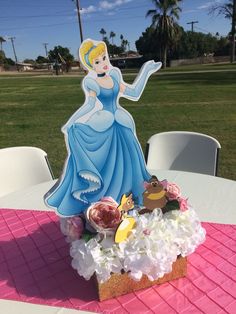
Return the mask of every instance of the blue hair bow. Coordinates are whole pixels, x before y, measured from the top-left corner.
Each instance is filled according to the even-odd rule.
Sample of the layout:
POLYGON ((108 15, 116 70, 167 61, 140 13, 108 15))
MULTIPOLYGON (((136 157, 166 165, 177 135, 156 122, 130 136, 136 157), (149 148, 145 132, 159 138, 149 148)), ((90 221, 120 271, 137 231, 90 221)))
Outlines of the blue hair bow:
POLYGON ((91 63, 89 61, 89 54, 90 54, 92 50, 96 48, 96 46, 92 46, 84 56, 84 58, 88 66, 89 65, 91 67, 92 67, 91 63))

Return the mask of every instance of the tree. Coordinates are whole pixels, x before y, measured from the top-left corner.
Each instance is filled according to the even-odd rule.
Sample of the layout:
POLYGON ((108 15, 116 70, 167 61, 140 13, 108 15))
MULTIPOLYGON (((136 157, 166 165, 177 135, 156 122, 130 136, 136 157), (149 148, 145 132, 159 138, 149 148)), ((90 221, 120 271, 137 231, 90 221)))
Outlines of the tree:
POLYGON ((229 19, 231 19, 231 30, 230 34, 231 48, 231 55, 230 59, 232 64, 235 60, 235 49, 236 29, 236 0, 227 0, 229 1, 225 1, 225 3, 216 3, 212 6, 211 6, 209 10, 209 14, 213 14, 222 15, 226 18, 229 19))
POLYGON ((121 47, 123 45, 124 37, 121 33, 120 37, 121 43, 121 47))
POLYGON ((121 33, 120 37, 121 43, 121 47, 123 51, 125 51, 127 47, 128 41, 124 39, 124 37, 121 33))
POLYGON ((2 51, 4 50, 0 50, 0 65, 5 63, 6 57, 4 52, 2 51))
POLYGON ((123 40, 124 51, 125 50, 126 52, 128 45, 129 47, 129 43, 128 40, 123 40))
POLYGON ((112 30, 110 33, 110 37, 112 41, 112 45, 114 45, 114 38, 116 35, 112 30))
POLYGON ((108 53, 112 55, 112 56, 117 55, 118 55, 124 52, 124 49, 122 47, 110 44, 109 44, 107 48, 108 48, 108 53))
POLYGON ((177 59, 194 58, 203 56, 210 53, 215 53, 217 49, 217 37, 213 36, 210 34, 206 34, 199 32, 195 32, 189 31, 185 32, 183 29, 182 32, 181 37, 177 45, 171 52, 172 56, 172 58, 177 59))
POLYGON ((2 46, 3 42, 7 42, 6 41, 3 37, 0 36, 0 47, 1 47, 0 51, 3 51, 3 47, 2 46))
POLYGON ((230 49, 230 43, 228 38, 226 37, 220 36, 222 37, 218 38, 217 42, 217 46, 215 51, 215 55, 218 56, 224 56, 229 55, 230 49))
POLYGON ((107 47, 110 45, 109 40, 107 36, 104 36, 103 41, 106 43, 107 47))
POLYGON ((179 18, 179 13, 182 11, 178 4, 183 0, 152 0, 153 4, 155 5, 155 9, 148 10, 145 17, 152 17, 152 22, 151 26, 157 31, 159 40, 160 40, 161 49, 160 53, 163 64, 164 69, 166 66, 168 47, 172 44, 176 42, 179 36, 180 30, 179 25, 176 23, 179 18))
MULTIPOLYGON (((201 57, 206 54, 213 53, 217 56, 223 56, 229 54, 229 40, 225 37, 221 37, 219 38, 210 34, 206 34, 199 32, 193 32, 189 31, 185 32, 184 29, 181 29, 181 35, 178 43, 174 46, 169 47, 168 53, 168 57, 174 59, 181 59, 201 57)), ((150 26, 140 37, 136 42, 136 47, 139 54, 143 55, 144 60, 148 60, 153 59, 157 61, 160 60, 160 46, 159 36, 157 31, 150 26)))
POLYGON ((31 59, 25 59, 23 62, 25 63, 32 64, 32 65, 35 64, 35 60, 31 59))
POLYGON ((48 63, 49 62, 48 58, 47 58, 43 56, 39 55, 36 59, 36 61, 35 59, 36 63, 43 64, 44 63, 48 63))
POLYGON ((74 61, 74 57, 71 53, 70 55, 70 50, 66 47, 59 46, 55 46, 54 49, 49 51, 48 56, 50 62, 54 62, 57 70, 59 62, 60 63, 63 63, 65 66, 67 72, 68 72, 70 68, 73 61, 74 61))
POLYGON ((137 50, 141 56, 142 54, 144 59, 144 60, 148 60, 153 59, 156 61, 160 60, 160 42, 158 37, 158 33, 154 28, 150 27, 148 27, 142 34, 136 42, 135 42, 137 50))
POLYGON ((104 28, 101 28, 100 33, 102 36, 103 42, 104 40, 104 38, 106 34, 106 32, 104 28))
POLYGON ((10 58, 5 58, 5 64, 14 66, 15 65, 15 61, 14 61, 10 58))

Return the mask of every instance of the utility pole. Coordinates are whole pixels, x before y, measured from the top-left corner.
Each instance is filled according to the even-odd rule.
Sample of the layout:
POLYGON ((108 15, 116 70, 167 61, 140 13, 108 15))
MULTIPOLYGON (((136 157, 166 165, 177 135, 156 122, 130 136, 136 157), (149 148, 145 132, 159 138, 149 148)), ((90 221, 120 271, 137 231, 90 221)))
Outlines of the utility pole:
POLYGON ((9 39, 11 40, 13 51, 15 59, 16 66, 18 73, 19 71, 18 62, 15 49, 14 43, 15 37, 10 37, 9 39))
MULTIPOLYGON (((45 49, 46 59, 47 57, 48 61, 49 63, 48 54, 48 50, 47 49, 48 43, 43 43, 43 45, 45 49)), ((48 62, 48 70, 50 70, 50 66, 48 62)))
POLYGON ((48 43, 43 43, 43 45, 45 49, 46 58, 48 58, 48 50, 47 49, 48 43))
POLYGON ((81 43, 83 42, 83 36, 82 25, 80 11, 80 4, 79 0, 71 0, 76 2, 77 13, 79 26, 80 31, 80 35, 81 43))
POLYGON ((233 4, 232 21, 232 26, 231 35, 232 45, 231 50, 232 48, 231 53, 231 60, 230 60, 232 64, 235 60, 235 48, 236 32, 236 0, 233 0, 233 4))
POLYGON ((199 23, 198 21, 190 21, 192 22, 188 22, 187 24, 191 24, 191 30, 193 33, 194 30, 194 26, 193 28, 194 24, 199 23))

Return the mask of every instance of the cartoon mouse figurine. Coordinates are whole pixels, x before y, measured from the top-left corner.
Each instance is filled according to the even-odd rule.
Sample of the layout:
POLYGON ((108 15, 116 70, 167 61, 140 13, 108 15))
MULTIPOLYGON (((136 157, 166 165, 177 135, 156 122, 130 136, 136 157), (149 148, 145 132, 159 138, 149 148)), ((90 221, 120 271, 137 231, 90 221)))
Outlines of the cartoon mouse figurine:
POLYGON ((156 176, 152 176, 148 183, 146 185, 146 189, 143 194, 143 204, 145 208, 138 212, 142 214, 153 211, 155 208, 159 208, 163 209, 166 205, 168 200, 167 197, 167 192, 164 188, 160 181, 158 180, 156 176))

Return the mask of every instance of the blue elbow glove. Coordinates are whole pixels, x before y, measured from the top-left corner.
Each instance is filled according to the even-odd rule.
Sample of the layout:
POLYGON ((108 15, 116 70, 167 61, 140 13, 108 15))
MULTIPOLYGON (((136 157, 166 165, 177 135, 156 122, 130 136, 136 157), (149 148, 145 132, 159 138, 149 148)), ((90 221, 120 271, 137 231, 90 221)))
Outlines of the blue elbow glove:
POLYGON ((135 82, 131 85, 126 87, 126 88, 123 94, 125 96, 129 96, 126 98, 131 98, 135 100, 138 100, 140 97, 143 91, 148 79, 150 76, 152 74, 161 68, 162 64, 161 62, 157 62, 157 63, 152 60, 145 63, 141 69, 140 73, 137 78, 135 82))
POLYGON ((64 132, 68 130, 77 120, 85 115, 91 111, 95 106, 96 101, 96 97, 89 96, 86 103, 74 113, 68 121, 62 128, 62 132, 64 132))

